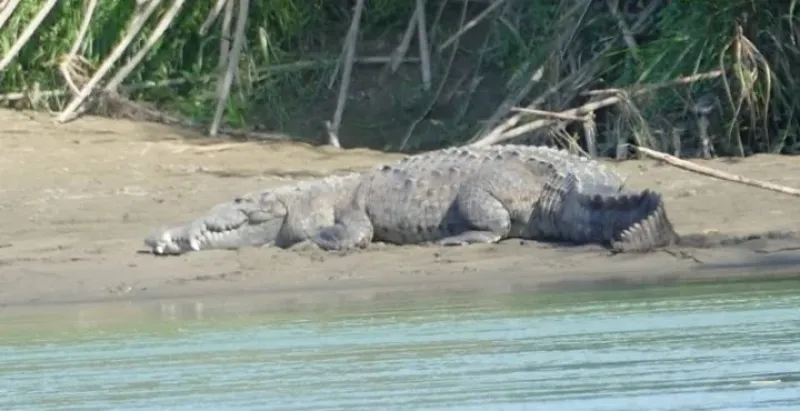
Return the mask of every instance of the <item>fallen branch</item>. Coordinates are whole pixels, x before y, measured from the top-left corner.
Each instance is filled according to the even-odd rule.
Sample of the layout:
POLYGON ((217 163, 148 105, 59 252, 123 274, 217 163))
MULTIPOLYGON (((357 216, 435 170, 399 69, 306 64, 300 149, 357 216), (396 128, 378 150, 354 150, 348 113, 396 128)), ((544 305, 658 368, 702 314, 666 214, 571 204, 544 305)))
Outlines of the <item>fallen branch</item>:
MULTIPOLYGON (((600 100, 593 101, 576 108, 555 113, 553 113, 561 116, 572 117, 582 117, 601 108, 607 107, 621 102, 626 94, 633 96, 651 92, 667 87, 720 77, 725 73, 721 70, 715 70, 710 72, 675 79, 667 82, 639 87, 628 93, 624 92, 615 94, 600 100)), ((541 119, 498 133, 494 132, 479 140, 471 144, 475 146, 486 146, 510 139, 535 130, 544 127, 554 124, 563 120, 541 119)), ((590 94, 602 94, 596 92, 590 94)), ((607 94, 609 92, 601 92, 607 94)))
POLYGON ((539 115, 544 117, 548 117, 558 119, 570 121, 586 121, 589 115, 579 116, 575 116, 565 115, 560 113, 528 108, 522 107, 514 107, 511 111, 518 112, 539 115))
POLYGON ((752 179, 699 165, 693 163, 673 156, 668 154, 637 146, 632 146, 640 153, 648 157, 663 161, 678 168, 719 179, 743 184, 768 190, 800 197, 800 190, 789 187, 752 179))

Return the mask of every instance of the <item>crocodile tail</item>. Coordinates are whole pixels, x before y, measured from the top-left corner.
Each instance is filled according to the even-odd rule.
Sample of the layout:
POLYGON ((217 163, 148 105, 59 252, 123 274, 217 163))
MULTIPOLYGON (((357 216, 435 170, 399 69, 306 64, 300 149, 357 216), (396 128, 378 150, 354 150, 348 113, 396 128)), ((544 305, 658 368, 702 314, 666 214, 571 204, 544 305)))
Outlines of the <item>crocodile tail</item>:
POLYGON ((643 252, 670 245, 678 241, 678 237, 673 226, 667 215, 664 202, 660 194, 649 190, 645 190, 638 194, 630 194, 613 197, 604 197, 602 206, 608 210, 616 210, 616 216, 613 231, 613 235, 609 242, 613 250, 620 252, 643 252))
POLYGON ((640 193, 631 193, 620 191, 618 182, 615 177, 594 172, 553 173, 544 185, 534 220, 537 233, 543 237, 564 240, 580 244, 591 243, 598 243, 610 246, 613 250, 623 252, 648 251, 671 244, 677 240, 677 236, 667 215, 661 195, 650 190, 645 190, 640 193))

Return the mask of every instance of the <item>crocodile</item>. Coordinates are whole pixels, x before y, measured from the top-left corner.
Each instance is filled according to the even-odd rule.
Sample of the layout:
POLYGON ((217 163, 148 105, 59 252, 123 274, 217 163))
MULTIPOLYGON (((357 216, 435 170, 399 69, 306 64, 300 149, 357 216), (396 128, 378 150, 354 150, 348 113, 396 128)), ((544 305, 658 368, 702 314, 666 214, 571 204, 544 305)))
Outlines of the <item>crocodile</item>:
POLYGON ((288 248, 301 243, 310 243, 325 250, 344 250, 364 247, 375 241, 397 244, 421 244, 460 245, 495 242, 511 238, 579 244, 597 243, 618 251, 648 251, 675 243, 679 239, 668 217, 661 195, 649 189, 638 191, 627 188, 621 175, 595 160, 554 148, 516 145, 497 145, 485 147, 456 147, 408 156, 394 164, 378 166, 363 172, 330 176, 249 193, 214 207, 208 214, 189 223, 158 229, 144 240, 154 254, 179 254, 192 251, 266 245, 288 248))

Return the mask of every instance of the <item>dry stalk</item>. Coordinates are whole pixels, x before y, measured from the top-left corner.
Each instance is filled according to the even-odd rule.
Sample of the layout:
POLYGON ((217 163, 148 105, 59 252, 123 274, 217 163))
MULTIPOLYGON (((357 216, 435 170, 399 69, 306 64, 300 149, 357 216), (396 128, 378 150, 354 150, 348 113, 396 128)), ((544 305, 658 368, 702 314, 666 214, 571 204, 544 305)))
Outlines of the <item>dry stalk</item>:
POLYGON ((596 137, 597 133, 597 129, 596 122, 594 118, 594 111, 588 115, 586 120, 582 122, 586 143, 588 155, 593 158, 598 157, 597 142, 596 137))
MULTIPOLYGON (((221 26, 219 60, 217 70, 219 74, 218 79, 222 79, 227 69, 231 45, 230 41, 231 35, 230 36, 234 9, 235 0, 228 0, 224 6, 224 13, 221 26)), ((218 99, 221 96, 222 82, 218 81, 216 93, 218 99)))
POLYGON ((639 48, 634 38, 633 33, 618 10, 619 0, 607 0, 607 5, 611 15, 615 19, 622 36, 623 40, 626 44, 632 55, 637 62, 641 62, 639 48))
MULTIPOLYGON (((560 120, 545 119, 541 119, 505 131, 500 133, 493 133, 471 144, 477 146, 484 146, 493 144, 516 137, 554 123, 560 120)), ((638 95, 655 91, 659 89, 680 84, 685 84, 718 77, 724 73, 720 70, 717 70, 709 72, 675 79, 667 82, 641 87, 626 94, 633 95, 638 95)), ((579 107, 557 113, 562 115, 580 117, 602 108, 616 104, 622 101, 623 97, 619 93, 599 100, 590 102, 579 107)))
MULTIPOLYGON (((510 110, 529 94, 534 85, 542 80, 548 61, 545 61, 532 75, 526 84, 515 93, 508 96, 484 124, 481 130, 472 137, 470 144, 486 139, 492 140, 497 138, 506 130, 517 125, 524 116, 519 113, 507 119, 498 125, 501 119, 508 114, 510 110)), ((539 106, 564 85, 578 76, 579 72, 574 72, 554 85, 550 87, 532 103, 528 105, 528 108, 539 106)), ((567 48, 580 24, 569 24, 572 30, 563 34, 555 42, 555 49, 560 50, 567 48)), ((570 16, 583 10, 584 15, 589 3, 583 2, 570 7, 563 16, 570 16)), ((556 67, 552 71, 556 73, 561 71, 556 67)), ((557 54, 554 51, 550 56, 557 54)), ((526 64, 531 64, 530 60, 526 64)))
POLYGON ((570 121, 588 121, 590 116, 588 115, 581 116, 577 116, 565 115, 560 113, 541 110, 522 107, 514 107, 511 111, 524 113, 533 114, 545 117, 570 121))
POLYGON ((423 83, 424 90, 429 90, 431 85, 430 51, 428 39, 425 15, 425 0, 416 0, 416 16, 418 21, 417 28, 418 43, 419 49, 421 74, 423 83))
POLYGON ((3 72, 7 66, 17 55, 53 8, 58 0, 48 0, 34 17, 32 20, 6 54, 0 62, 0 72, 3 72))
POLYGON ((708 131, 710 125, 709 116, 712 112, 715 106, 715 100, 712 95, 711 97, 703 97, 690 107, 690 111, 697 116, 696 124, 701 144, 700 153, 701 157, 709 160, 712 156, 711 152, 713 147, 708 131))
POLYGON ((215 4, 213 8, 209 13, 206 19, 201 26, 198 32, 199 36, 205 36, 207 33, 210 27, 217 19, 219 15, 223 9, 230 1, 226 0, 216 0, 215 4))
POLYGON ((328 121, 325 122, 326 129, 329 137, 329 144, 337 148, 341 147, 340 142, 338 137, 338 133, 346 103, 347 97, 355 55, 357 40, 361 17, 364 5, 364 0, 356 0, 356 4, 354 10, 353 19, 349 28, 343 50, 344 57, 343 62, 343 69, 336 107, 332 122, 328 121))
POLYGON ((395 73, 399 66, 401 61, 405 56, 407 52, 418 22, 417 15, 420 11, 419 7, 416 7, 409 21, 400 44, 393 50, 390 61, 387 66, 392 71, 390 72, 395 73))
POLYGON ((618 160, 626 160, 628 157, 628 144, 623 132, 623 125, 625 112, 622 110, 615 110, 619 112, 615 117, 613 124, 613 130, 616 143, 615 148, 615 158, 618 160))
POLYGON ((444 13, 446 7, 449 1, 450 0, 439 0, 439 6, 437 10, 433 20, 430 26, 432 30, 429 34, 429 42, 435 42, 437 31, 434 29, 437 28, 440 21, 444 13))
MULTIPOLYGON (((458 47, 454 47, 451 53, 446 66, 445 71, 434 95, 431 99, 428 105, 421 115, 410 125, 408 130, 401 143, 399 149, 401 151, 405 149, 416 127, 430 112, 438 101, 448 79, 456 55, 458 51, 458 47)), ((463 0, 463 5, 460 20, 460 25, 465 24, 468 4, 469 0, 463 0)))
MULTIPOLYGON (((120 85, 119 88, 124 92, 161 87, 167 87, 194 82, 202 82, 214 80, 219 76, 215 74, 213 74, 191 79, 183 78, 168 79, 161 81, 148 81, 126 85, 120 85)), ((336 60, 319 60, 317 61, 307 60, 265 67, 256 71, 256 75, 267 75, 268 73, 303 70, 318 67, 322 65, 333 64, 337 61, 336 60)), ((0 101, 7 102, 31 98, 33 97, 33 92, 11 92, 13 93, 0 94, 0 101)), ((355 63, 360 64, 385 64, 390 61, 390 57, 375 56, 373 57, 364 57, 356 59, 355 63)), ((35 94, 43 98, 68 96, 68 92, 64 90, 43 90, 35 94)), ((69 65, 68 69, 72 76, 76 76, 81 77, 81 85, 89 78, 83 74, 86 72, 83 68, 77 74, 78 69, 73 61, 73 65, 69 65)), ((418 63, 419 59, 408 59, 401 61, 407 63, 418 63)), ((82 57, 76 57, 76 59, 87 65, 91 64, 82 57)))
POLYGON ((223 115, 230 91, 234 75, 238 65, 239 58, 244 41, 244 34, 246 26, 249 8, 249 0, 240 0, 238 5, 239 7, 234 37, 233 44, 229 56, 228 66, 226 71, 221 80, 219 97, 217 103, 213 120, 209 130, 209 136, 216 137, 218 133, 223 115))
POLYGON ((143 11, 137 12, 130 25, 126 34, 120 42, 112 51, 93 76, 60 114, 56 121, 62 123, 68 121, 79 107, 83 104, 84 100, 90 95, 97 85, 122 55, 133 40, 141 30, 147 20, 152 14, 161 2, 161 0, 151 0, 143 11))
POLYGON ((115 92, 119 86, 139 64, 144 57, 161 38, 166 30, 170 25, 180 10, 185 0, 175 0, 172 5, 162 17, 142 48, 127 62, 107 84, 104 89, 109 92, 115 92))
MULTIPOLYGON (((489 144, 505 140, 502 136, 505 131, 517 125, 523 117, 519 114, 512 116, 499 125, 500 119, 508 114, 509 110, 527 95, 535 82, 528 82, 528 84, 514 96, 510 96, 504 101, 476 135, 470 140, 470 144, 489 144)), ((661 0, 653 0, 640 15, 630 31, 635 34, 644 26, 650 16, 656 11, 661 0)), ((532 103, 527 107, 535 107, 539 105, 574 77, 583 73, 573 72, 566 78, 559 80, 557 84, 549 88, 532 103)), ((567 49, 570 42, 581 25, 580 21, 567 24, 573 29, 560 38, 555 48, 559 50, 567 49)), ((584 19, 591 2, 585 1, 570 8, 564 15, 568 16, 578 13, 582 14, 579 20, 584 19)), ((605 53, 613 45, 609 43, 598 55, 605 53)), ((546 63, 538 70, 544 70, 546 63)), ((552 72, 559 72, 557 68, 552 72)), ((541 77, 536 81, 540 81, 541 77)))
POLYGON ((59 97, 69 94, 64 90, 33 90, 29 92, 17 92, 4 94, 0 95, 0 102, 5 102, 3 103, 27 99, 31 99, 31 100, 44 98, 59 97))
MULTIPOLYGON (((89 0, 85 12, 78 34, 71 48, 69 53, 59 64, 59 71, 72 92, 77 95, 80 91, 79 87, 75 83, 73 76, 78 69, 75 66, 76 57, 85 39, 95 10, 98 4, 98 0, 89 0)), ((82 62, 88 63, 85 59, 81 58, 82 62)), ((85 83, 83 78, 81 84, 85 83)))
POLYGON ((739 183, 768 190, 800 197, 800 190, 793 188, 753 179, 698 165, 688 161, 677 158, 668 154, 641 147, 635 146, 637 151, 648 157, 663 161, 669 164, 682 169, 722 180, 739 183))
POLYGON ((440 53, 468 31, 473 28, 490 14, 494 10, 504 4, 506 0, 496 0, 487 6, 486 9, 473 19, 465 24, 454 34, 446 40, 437 48, 440 53))
POLYGON ((71 56, 65 56, 63 60, 59 65, 59 71, 62 76, 69 87, 71 92, 76 95, 80 92, 80 88, 78 84, 82 87, 90 78, 90 73, 94 68, 91 62, 82 56, 75 55, 71 56), (74 80, 77 79, 77 84, 74 80))
MULTIPOLYGON (((514 126, 524 117, 520 114, 511 117, 498 126, 494 127, 517 104, 528 94, 535 84, 539 82, 543 78, 544 70, 544 66, 540 66, 531 76, 526 84, 516 93, 507 97, 484 124, 483 129, 473 137, 472 141, 479 141, 485 139, 496 139, 504 130, 514 126), (489 132, 490 128, 493 131, 489 132)), ((557 90, 563 81, 543 94, 537 101, 542 101, 548 96, 557 90)), ((538 102, 529 106, 535 106, 539 104, 538 102)))
POLYGON ((88 32, 89 27, 94 13, 98 4, 98 0, 88 0, 85 12, 81 25, 79 29, 78 35, 71 48, 69 54, 69 59, 70 61, 78 54, 88 32))
POLYGON ((11 1, 3 5, 4 6, 0 11, 0 30, 2 30, 3 26, 13 13, 21 1, 22 0, 9 0, 11 1))

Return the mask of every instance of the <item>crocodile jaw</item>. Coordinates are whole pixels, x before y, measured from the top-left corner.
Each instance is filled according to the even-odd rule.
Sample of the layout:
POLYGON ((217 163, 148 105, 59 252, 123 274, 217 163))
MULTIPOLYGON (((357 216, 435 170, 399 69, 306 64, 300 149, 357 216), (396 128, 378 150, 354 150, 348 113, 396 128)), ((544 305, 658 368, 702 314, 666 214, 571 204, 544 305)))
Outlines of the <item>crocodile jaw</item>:
POLYGON ((286 216, 286 211, 282 204, 275 202, 263 204, 252 198, 242 197, 228 203, 224 203, 214 207, 208 215, 183 225, 157 229, 144 240, 145 245, 156 255, 172 255, 195 251, 215 249, 235 249, 260 246, 273 243, 279 234, 286 216))

